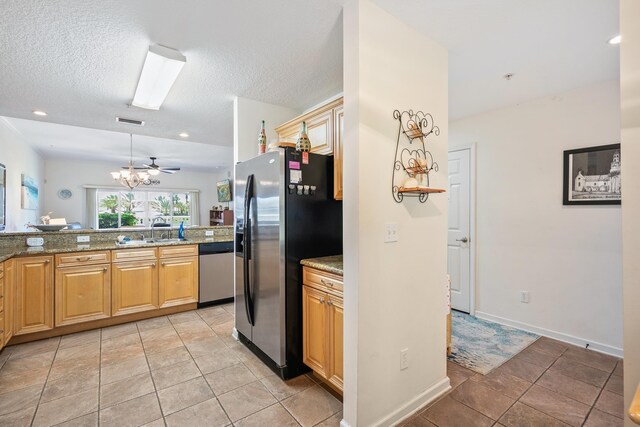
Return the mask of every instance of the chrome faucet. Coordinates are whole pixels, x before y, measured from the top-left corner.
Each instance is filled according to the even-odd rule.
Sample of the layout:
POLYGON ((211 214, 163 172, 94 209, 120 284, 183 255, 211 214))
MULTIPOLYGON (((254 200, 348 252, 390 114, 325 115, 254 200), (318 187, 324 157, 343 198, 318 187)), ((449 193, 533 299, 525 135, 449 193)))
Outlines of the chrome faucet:
POLYGON ((154 238, 154 226, 157 221, 164 218, 163 217, 159 216, 158 216, 151 220, 151 240, 155 239, 154 238))

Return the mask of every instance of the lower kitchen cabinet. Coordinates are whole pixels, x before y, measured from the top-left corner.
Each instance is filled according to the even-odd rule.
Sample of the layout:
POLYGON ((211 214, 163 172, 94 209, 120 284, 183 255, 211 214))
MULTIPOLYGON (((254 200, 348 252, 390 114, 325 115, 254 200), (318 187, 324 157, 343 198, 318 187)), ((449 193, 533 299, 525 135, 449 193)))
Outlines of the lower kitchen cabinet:
POLYGON ((158 307, 158 274, 157 261, 153 260, 140 260, 135 261, 116 263, 112 263, 112 303, 111 312, 113 316, 116 316, 157 309, 158 307))
POLYGON ((14 327, 14 335, 19 335, 48 330, 52 329, 54 325, 54 303, 53 299, 54 291, 53 256, 38 256, 34 257, 16 258, 15 263, 15 275, 16 285, 14 327))
POLYGON ((317 374, 341 393, 343 389, 343 309, 342 284, 335 275, 324 275, 321 271, 304 267, 305 271, 303 275, 306 281, 303 286, 303 362, 317 374))
POLYGON ((4 318, 4 341, 5 345, 13 336, 14 332, 15 292, 16 292, 15 268, 15 260, 13 259, 4 262, 4 288, 3 292, 4 318))
POLYGON ((159 282, 159 307, 161 308, 190 303, 198 302, 198 256, 191 256, 189 257, 160 259, 159 282))
POLYGON ((107 264, 97 265, 57 268, 55 280, 55 327, 111 317, 111 266, 107 264))

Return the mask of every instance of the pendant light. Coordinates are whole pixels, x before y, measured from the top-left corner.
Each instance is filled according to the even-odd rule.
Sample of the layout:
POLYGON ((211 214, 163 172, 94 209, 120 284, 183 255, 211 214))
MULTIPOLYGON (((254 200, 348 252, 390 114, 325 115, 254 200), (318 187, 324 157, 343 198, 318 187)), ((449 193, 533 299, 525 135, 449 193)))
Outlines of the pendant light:
POLYGON ((134 168, 133 164, 132 139, 132 134, 130 134, 130 158, 128 168, 123 168, 123 170, 111 172, 111 175, 113 179, 121 184, 122 186, 127 187, 131 190, 143 184, 149 180, 149 174, 143 171, 138 173, 134 168))

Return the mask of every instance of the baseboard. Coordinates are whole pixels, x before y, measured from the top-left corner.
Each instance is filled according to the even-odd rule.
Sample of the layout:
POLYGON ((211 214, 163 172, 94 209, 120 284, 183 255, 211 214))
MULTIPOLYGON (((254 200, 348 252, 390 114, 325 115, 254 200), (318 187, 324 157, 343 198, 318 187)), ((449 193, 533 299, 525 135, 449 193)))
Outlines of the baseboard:
POLYGON ((485 313, 486 312, 476 311, 475 316, 481 319, 509 326, 539 335, 555 339, 561 341, 584 348, 589 343, 589 349, 618 357, 623 358, 623 349, 585 339, 560 332, 539 327, 525 323, 485 313))
MULTIPOLYGON (((414 414, 423 407, 433 401, 440 397, 451 389, 449 377, 445 377, 431 387, 391 413, 376 421, 370 425, 378 427, 396 426, 414 414)), ((340 426, 343 427, 349 427, 349 424, 342 420, 340 426)))
POLYGON ((238 332, 236 328, 234 327, 232 330, 232 332, 231 336, 237 341, 239 340, 238 336, 238 332))

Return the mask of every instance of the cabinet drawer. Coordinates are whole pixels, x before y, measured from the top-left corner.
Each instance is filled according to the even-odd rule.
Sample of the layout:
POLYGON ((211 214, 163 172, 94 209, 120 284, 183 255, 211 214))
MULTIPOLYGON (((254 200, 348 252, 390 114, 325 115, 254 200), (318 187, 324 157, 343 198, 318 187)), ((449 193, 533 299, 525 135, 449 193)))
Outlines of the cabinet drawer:
POLYGON ((159 248, 160 254, 160 258, 179 257, 194 256, 198 256, 198 249, 197 245, 189 245, 187 246, 175 246, 161 247, 159 248))
POLYGON ((63 267, 87 265, 105 263, 109 263, 111 260, 111 255, 109 251, 102 251, 98 252, 83 252, 59 254, 55 255, 56 267, 63 267))
POLYGON ((116 250, 112 251, 112 256, 113 262, 125 261, 138 260, 153 260, 157 259, 157 248, 137 248, 135 249, 128 249, 116 250))
POLYGON ((303 267, 303 284, 310 286, 323 291, 336 292, 343 293, 343 279, 341 276, 333 274, 307 267, 303 267))

